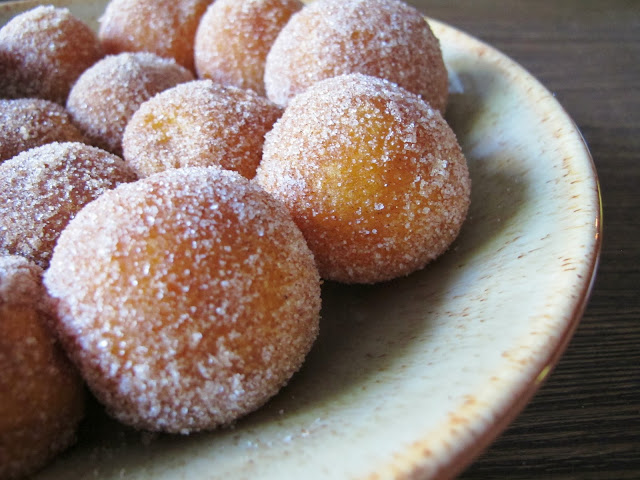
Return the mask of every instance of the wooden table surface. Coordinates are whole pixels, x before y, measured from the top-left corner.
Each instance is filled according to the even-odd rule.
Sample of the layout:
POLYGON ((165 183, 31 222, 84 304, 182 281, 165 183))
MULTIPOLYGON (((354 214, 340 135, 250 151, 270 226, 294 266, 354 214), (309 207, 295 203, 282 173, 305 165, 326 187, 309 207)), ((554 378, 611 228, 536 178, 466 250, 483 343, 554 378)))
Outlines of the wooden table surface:
POLYGON ((453 25, 496 47, 521 64, 552 91, 580 128, 592 153, 601 185, 604 210, 604 235, 600 266, 590 300, 581 323, 561 360, 550 377, 518 418, 459 478, 468 480, 481 478, 640 479, 640 229, 640 0, 408 0, 425 14, 453 25))
POLYGON ((600 265, 591 297, 581 323, 561 360, 550 377, 514 423, 461 476, 462 480, 496 478, 611 479, 640 479, 640 281, 640 0, 625 0, 413 0, 409 1, 427 15, 455 26, 501 50, 528 70, 552 91, 580 128, 592 153, 601 186, 604 210, 604 233, 600 265))

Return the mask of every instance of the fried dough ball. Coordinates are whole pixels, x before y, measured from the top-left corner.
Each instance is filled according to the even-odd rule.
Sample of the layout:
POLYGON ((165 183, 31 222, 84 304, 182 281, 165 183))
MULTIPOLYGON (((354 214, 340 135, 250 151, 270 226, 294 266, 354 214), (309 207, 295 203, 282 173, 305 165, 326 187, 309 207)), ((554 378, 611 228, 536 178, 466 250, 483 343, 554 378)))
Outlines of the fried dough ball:
POLYGON ((214 83, 209 80, 200 80, 182 84, 162 92, 143 104, 133 116, 125 129, 123 140, 124 157, 141 178, 170 168, 193 166, 208 166, 215 165, 236 171, 248 178, 252 178, 261 159, 264 136, 281 114, 281 109, 265 98, 251 91, 214 83))
POLYGON ((0 163, 28 149, 53 142, 82 142, 84 138, 83 134, 73 125, 67 111, 59 104, 42 99, 30 98, 10 100, 0 100, 0 163))
POLYGON ((321 274, 324 278, 349 283, 373 283, 408 274, 422 267, 445 251, 456 237, 465 218, 469 203, 470 183, 466 162, 454 134, 437 110, 433 109, 418 96, 382 79, 358 74, 352 74, 321 81, 294 98, 265 140, 263 159, 254 180, 287 206, 314 254, 321 274))
POLYGON ((90 27, 70 13, 68 9, 49 6, 40 6, 19 14, 0 29, 0 63, 4 67, 0 72, 0 96, 5 98, 38 97, 64 104, 72 85, 84 70, 101 58, 102 51, 97 37, 90 27))
POLYGON ((303 91, 317 81, 342 74, 359 73, 384 78, 420 95, 437 110, 444 111, 448 94, 448 77, 438 41, 420 12, 399 0, 317 0, 293 15, 276 39, 266 59, 265 80, 267 96, 278 105, 285 106, 294 95, 303 91))
POLYGON ((137 175, 119 157, 91 146, 75 143, 51 143, 25 151, 0 165, 0 255, 21 255, 33 261, 43 268, 47 268, 54 247, 58 237, 71 218, 87 203, 118 184, 135 180, 137 175))
POLYGON ((283 206, 238 173, 214 167, 190 167, 167 170, 111 191, 85 207, 62 233, 44 283, 58 303, 60 341, 79 367, 90 388, 113 416, 127 424, 147 430, 187 433, 226 424, 262 405, 284 385, 299 367, 317 335, 320 304, 319 276, 312 256, 300 232, 283 206), (100 236, 88 242, 97 228, 100 236))
POLYGON ((84 412, 84 388, 82 380, 65 356, 46 325, 51 323, 45 301, 46 294, 41 282, 42 270, 25 258, 14 256, 0 257, 0 479, 21 478, 38 470, 75 441, 76 430, 84 412))
POLYGON ((142 103, 161 91, 194 78, 192 73, 172 60, 163 58, 151 53, 139 52, 107 56, 95 64, 82 74, 70 92, 66 106, 74 122, 78 126, 94 145, 118 155, 122 155, 122 136, 129 119, 142 103))
POLYGON ((199 77, 212 79, 217 82, 253 90, 265 96, 264 79, 264 70, 266 57, 276 37, 293 13, 299 11, 303 5, 299 0, 216 0, 208 9, 202 18, 196 34, 194 51, 196 70, 199 77))
POLYGON ((99 38, 106 53, 113 54, 125 52, 144 51, 151 52, 163 57, 173 58, 177 63, 193 71, 194 67, 194 37, 200 20, 211 0, 111 0, 100 20, 99 38))

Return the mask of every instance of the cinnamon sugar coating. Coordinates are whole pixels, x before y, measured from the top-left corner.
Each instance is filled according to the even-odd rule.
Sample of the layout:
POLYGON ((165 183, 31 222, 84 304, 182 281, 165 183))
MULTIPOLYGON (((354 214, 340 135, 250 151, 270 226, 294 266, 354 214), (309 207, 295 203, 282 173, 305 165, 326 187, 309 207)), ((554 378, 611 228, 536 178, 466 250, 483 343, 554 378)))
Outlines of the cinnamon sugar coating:
POLYGON ((0 100, 0 163, 28 149, 53 142, 68 142, 72 141, 81 142, 85 139, 83 135, 72 123, 67 111, 59 104, 44 99, 28 98, 23 99, 0 100))
POLYGON ((124 52, 147 51, 163 57, 172 58, 179 64, 190 70, 194 71, 194 41, 195 33, 201 18, 211 0, 110 0, 100 20, 99 38, 106 54, 116 54, 124 52))
POLYGON ((123 152, 125 160, 143 177, 170 168, 193 166, 218 166, 236 171, 248 178, 252 178, 261 159, 264 136, 281 114, 281 109, 267 99, 247 90, 217 84, 209 80, 199 80, 182 84, 162 92, 143 104, 133 116, 126 127, 123 139, 123 152))
POLYGON ((102 51, 97 37, 90 27, 70 13, 69 9, 50 6, 39 6, 16 16, 0 29, 0 97, 8 98, 38 97, 64 104, 71 87, 83 71, 102 57, 102 51))
POLYGON ((294 98, 265 140, 263 159, 254 180, 287 206, 314 253, 322 278, 351 283, 373 283, 408 274, 423 267, 444 252, 458 235, 468 209, 470 193, 470 180, 466 163, 455 136, 438 111, 432 108, 418 96, 382 79, 353 73, 319 82, 294 98))
POLYGON ((73 443, 78 425, 84 414, 84 388, 82 380, 65 356, 46 325, 51 322, 47 308, 46 293, 41 283, 42 269, 22 257, 4 256, 0 258, 0 479, 23 478, 44 466, 56 455, 73 443))
POLYGON ((201 20, 196 34, 194 51, 196 69, 199 77, 208 78, 220 83, 253 90, 265 96, 264 77, 264 69, 267 55, 276 37, 293 13, 299 11, 303 5, 299 0, 217 0, 211 4, 201 20))
POLYGON ((299 367, 317 335, 320 304, 319 277, 312 256, 302 236, 285 209, 269 195, 237 173, 213 167, 192 167, 168 170, 112 190, 85 207, 62 233, 44 282, 57 304, 61 341, 81 371, 90 388, 113 416, 125 423, 143 429, 187 433, 226 424, 259 407, 282 387, 299 367), (101 234, 90 242, 86 241, 98 228, 101 234))
POLYGON ((94 145, 118 155, 122 155, 122 136, 129 119, 142 103, 163 90, 193 79, 192 73, 171 59, 162 58, 152 53, 138 52, 106 56, 83 73, 73 87, 69 95, 66 106, 74 122, 94 145))
POLYGON ((105 151, 80 143, 51 143, 25 151, 0 165, 0 254, 20 255, 30 259, 43 268, 47 267, 58 237, 69 221, 84 205, 118 184, 135 180, 135 174, 120 158, 105 151))
POLYGON ((266 59, 265 82, 267 96, 278 105, 284 106, 294 96, 320 80, 343 74, 358 73, 384 78, 420 95, 437 110, 444 111, 448 94, 448 78, 438 40, 419 11, 400 0, 316 0, 291 17, 276 39, 266 59))

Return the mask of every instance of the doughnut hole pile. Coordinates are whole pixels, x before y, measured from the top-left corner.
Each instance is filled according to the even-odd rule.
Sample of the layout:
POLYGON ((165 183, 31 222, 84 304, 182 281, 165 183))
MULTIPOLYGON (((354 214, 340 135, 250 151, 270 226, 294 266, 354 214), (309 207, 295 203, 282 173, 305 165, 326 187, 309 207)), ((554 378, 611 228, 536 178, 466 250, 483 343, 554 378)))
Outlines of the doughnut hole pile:
POLYGON ((64 104, 71 87, 81 73, 99 59, 103 55, 97 35, 83 22, 71 14, 68 9, 49 6, 39 6, 16 16, 0 29, 0 97, 8 98, 38 97, 64 104))
MULTIPOLYGON (((303 8, 299 0, 111 0, 100 22, 100 42, 109 55, 103 58, 97 37, 64 10, 42 6, 13 19, 0 33, 0 97, 33 95, 63 103, 77 129, 74 133, 64 110, 33 99, 19 100, 25 109, 3 121, 0 153, 13 148, 0 167, 0 254, 22 254, 18 269, 45 276, 47 321, 94 394, 117 420, 140 429, 184 434, 223 426, 263 405, 299 370, 317 335, 320 309, 320 277, 346 283, 374 283, 409 274, 441 255, 457 237, 468 210, 471 185, 465 159, 454 135, 440 114, 447 102, 447 76, 438 41, 419 12, 398 0, 319 0, 303 8), (99 148, 73 143, 83 137, 99 148), (29 141, 67 141, 38 146, 29 141)), ((29 458, 33 466, 66 445, 77 422, 77 401, 67 396, 66 430, 58 434, 61 440, 29 458)), ((20 453, 29 441, 36 450, 46 443, 25 434, 24 441, 1 436, 0 455, 20 453)), ((0 337, 0 360, 5 363, 27 355, 10 351, 0 337)), ((18 381, 9 376, 0 378, 0 387, 7 388, 18 381)), ((4 294, 4 264, 0 260, 0 301, 4 294)), ((12 417, 11 405, 0 398, 1 407, 12 417)), ((31 288, 31 303, 42 297, 31 288)))
POLYGON ((147 51, 163 57, 172 58, 179 64, 194 71, 194 37, 201 17, 212 0, 112 0, 107 6, 100 20, 99 38, 106 53, 111 54, 136 51, 147 51))
POLYGON ((143 429, 186 433, 226 424, 259 407, 282 387, 301 364, 317 335, 320 304, 320 280, 310 251, 287 211, 264 191, 235 172, 213 167, 193 167, 168 170, 111 190, 84 208, 62 233, 44 282, 57 303, 58 329, 63 346, 80 369, 91 390, 114 417, 127 424, 143 429))
POLYGON ((29 98, 10 100, 0 100, 0 163, 28 149, 53 142, 82 142, 84 138, 83 134, 73 125, 67 112, 62 106, 56 103, 42 99, 29 98))
POLYGON ((80 76, 70 91, 66 106, 74 122, 84 133, 92 144, 118 155, 122 155, 122 136, 127 123, 141 104, 157 93, 183 82, 193 80, 193 73, 171 60, 146 52, 136 52, 107 56, 90 67, 80 76))
POLYGON ((43 268, 47 268, 54 247, 58 237, 69 221, 83 206, 103 193, 119 184, 136 180, 136 175, 119 157, 82 143, 71 142, 67 143, 51 143, 25 151, 0 165, 0 255, 21 255, 33 261, 43 268))
POLYGON ((387 79, 421 96, 436 109, 444 112, 448 95, 448 79, 439 44, 421 13, 414 8, 399 0, 316 0, 291 17, 276 39, 266 59, 265 72, 265 83, 267 96, 278 105, 284 106, 294 96, 320 80, 343 74, 360 73, 387 79))
POLYGON ((77 427, 84 414, 84 386, 80 377, 54 340, 46 325, 52 321, 46 307, 46 293, 41 283, 42 269, 22 257, 12 256, 0 257, 0 479, 21 478, 34 472, 75 441, 77 427))
POLYGON ((264 136, 281 114, 281 109, 271 102, 251 91, 214 83, 209 80, 200 80, 182 84, 162 92, 143 104, 133 116, 126 127, 123 139, 124 158, 142 177, 171 168, 215 165, 238 172, 248 178, 252 178, 261 159, 264 136))
POLYGON ((194 53, 196 70, 199 77, 208 78, 221 83, 253 90, 265 96, 264 79, 264 69, 267 55, 275 39, 292 14, 300 10, 303 5, 299 0, 216 0, 207 10, 200 22, 195 39, 194 53))
POLYGON ((454 134, 441 115, 418 96, 382 79, 358 74, 352 74, 321 81, 293 99, 265 140, 263 160, 255 178, 256 182, 287 206, 314 254, 322 277, 342 282, 373 283, 408 274, 422 267, 445 251, 457 236, 466 215, 470 198, 470 180, 465 159, 454 134))

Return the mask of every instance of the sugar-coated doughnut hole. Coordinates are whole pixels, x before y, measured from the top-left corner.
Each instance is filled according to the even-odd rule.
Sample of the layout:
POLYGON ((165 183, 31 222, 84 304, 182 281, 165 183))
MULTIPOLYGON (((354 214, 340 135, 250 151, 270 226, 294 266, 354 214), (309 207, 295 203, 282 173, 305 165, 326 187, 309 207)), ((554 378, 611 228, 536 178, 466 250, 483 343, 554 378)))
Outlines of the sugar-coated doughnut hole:
POLYGON ((0 98, 38 97, 64 104, 72 85, 82 72, 98 60, 103 54, 96 34, 82 21, 72 15, 68 9, 49 6, 40 6, 19 14, 0 29, 0 81, 0 98))
POLYGON ((26 99, 0 100, 0 163, 24 151, 34 147, 54 142, 82 142, 84 138, 83 134, 72 124, 69 114, 61 105, 47 100, 34 98, 24 98, 26 99))
POLYGON ((252 178, 261 159, 264 136, 281 114, 281 109, 265 98, 253 92, 230 86, 224 86, 208 80, 199 80, 178 85, 161 93, 144 103, 131 119, 126 127, 123 139, 124 158, 141 177, 172 168, 191 166, 209 166, 214 165, 237 171, 247 178, 252 178))
POLYGON ((0 257, 0 479, 22 478, 41 468, 56 455, 74 442, 78 425, 84 414, 84 386, 80 377, 55 341, 47 325, 52 323, 47 306, 46 294, 41 282, 42 270, 27 259, 15 256, 0 257))
POLYGON ((94 145, 122 156, 122 136, 128 121, 141 104, 157 93, 183 82, 193 80, 193 74, 173 60, 160 57, 154 54, 145 52, 135 52, 108 56, 96 63, 81 75, 70 92, 66 106, 74 122, 78 126, 94 145))
POLYGON ((119 157, 94 147, 75 142, 71 143, 51 143, 25 151, 0 165, 0 254, 22 255, 44 268, 48 266, 50 258, 58 237, 71 218, 87 203, 118 184, 135 180, 137 175, 119 157))
POLYGON ((163 57, 173 58, 177 63, 193 71, 194 67, 194 36, 200 20, 211 0, 110 0, 100 20, 99 38, 106 53, 113 54, 125 52, 144 51, 151 52, 163 57))
POLYGON ((432 108, 418 96, 382 79, 358 74, 352 74, 321 81, 294 98, 265 140, 263 158, 255 179, 267 191, 285 203, 306 238, 324 278, 345 282, 372 283, 411 273, 443 253, 456 237, 465 218, 469 203, 470 183, 466 162, 455 136, 438 111, 432 108))
POLYGON ((400 0, 316 0, 291 17, 276 39, 266 59, 265 82, 267 96, 278 105, 284 106, 295 95, 303 91, 317 81, 341 74, 360 73, 384 78, 420 95, 435 108, 444 111, 448 94, 448 77, 438 41, 420 12, 400 0))
POLYGON ((167 170, 107 192, 80 212, 61 235, 44 283, 58 304, 60 340, 81 371, 91 390, 119 421, 144 429, 186 433, 226 424, 260 406, 283 386, 300 366, 317 335, 320 300, 319 276, 312 256, 300 232, 285 209, 268 194, 237 173, 214 167, 190 167, 167 170))
POLYGON ((202 18, 197 31, 194 50, 196 71, 201 78, 208 78, 221 83, 254 90, 261 95, 265 95, 264 80, 264 70, 266 57, 276 37, 293 13, 299 11, 303 5, 299 0, 216 0, 208 9, 202 18))

